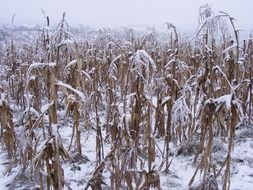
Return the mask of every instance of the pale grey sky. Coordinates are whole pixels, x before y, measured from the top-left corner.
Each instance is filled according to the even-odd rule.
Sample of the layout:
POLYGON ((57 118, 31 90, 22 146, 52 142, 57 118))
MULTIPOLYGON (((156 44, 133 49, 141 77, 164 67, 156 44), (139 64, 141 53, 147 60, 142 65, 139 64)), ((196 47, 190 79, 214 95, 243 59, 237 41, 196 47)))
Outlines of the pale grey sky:
POLYGON ((253 29, 253 13, 252 9, 253 5, 253 0, 189 0, 0 0, 0 23, 11 23, 11 18, 14 12, 16 15, 15 20, 16 24, 43 24, 44 21, 41 9, 42 7, 53 23, 58 22, 61 18, 63 11, 66 11, 66 16, 67 20, 70 25, 79 25, 77 24, 88 25, 94 27, 106 27, 135 26, 149 26, 162 27, 164 22, 171 22, 180 28, 186 30, 191 30, 197 26, 198 8, 202 5, 207 3, 211 5, 212 9, 216 12, 220 11, 224 11, 230 14, 237 19, 237 26, 241 29, 249 30, 253 29))

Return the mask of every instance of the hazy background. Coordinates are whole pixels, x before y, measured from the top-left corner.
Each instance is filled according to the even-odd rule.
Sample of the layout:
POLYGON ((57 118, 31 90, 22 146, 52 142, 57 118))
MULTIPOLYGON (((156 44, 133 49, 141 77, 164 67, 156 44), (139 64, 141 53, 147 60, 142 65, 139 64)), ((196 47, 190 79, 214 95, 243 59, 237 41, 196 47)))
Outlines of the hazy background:
POLYGON ((123 26, 134 27, 139 27, 154 26, 157 28, 161 28, 165 27, 163 23, 166 22, 173 22, 180 30, 187 31, 195 30, 197 26, 198 10, 199 6, 208 3, 215 12, 224 11, 236 18, 237 22, 237 27, 248 32, 253 28, 253 13, 252 9, 253 5, 253 0, 211 0, 207 1, 199 0, 119 0, 0 0, 0 24, 10 24, 13 13, 16 13, 15 24, 43 24, 45 21, 41 9, 43 9, 50 18, 51 23, 57 23, 61 18, 63 11, 66 11, 66 18, 69 24, 75 26, 79 25, 95 27, 119 27, 123 26))

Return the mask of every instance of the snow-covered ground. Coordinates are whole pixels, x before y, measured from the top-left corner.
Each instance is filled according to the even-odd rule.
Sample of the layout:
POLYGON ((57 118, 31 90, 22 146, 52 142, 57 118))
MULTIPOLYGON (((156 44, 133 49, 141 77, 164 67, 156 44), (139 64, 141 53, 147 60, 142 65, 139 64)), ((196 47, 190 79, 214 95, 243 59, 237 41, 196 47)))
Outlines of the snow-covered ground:
MULTIPOLYGON (((231 190, 252 190, 253 184, 253 133, 251 129, 236 130, 235 147, 232 156, 231 179, 231 190)), ((74 190, 81 190, 85 188, 89 179, 92 175, 96 164, 95 145, 96 134, 92 131, 86 131, 82 133, 81 143, 82 142, 83 157, 75 157, 75 161, 63 163, 63 165, 65 180, 69 187, 74 190)), ((178 149, 174 147, 175 155, 170 155, 170 160, 173 159, 168 173, 161 172, 160 178, 161 182, 161 186, 163 190, 189 190, 188 184, 194 173, 196 168, 193 164, 194 155, 190 152, 184 152, 177 155, 178 149)), ((17 179, 20 175, 21 169, 19 166, 13 167, 11 171, 8 171, 10 162, 4 150, 1 148, 0 157, 0 183, 1 189, 14 189, 18 190, 27 189, 32 189, 31 184, 29 184, 29 178, 17 179)), ((68 126, 64 126, 58 130, 66 146, 68 145, 72 134, 72 128, 68 126)), ((103 175, 106 183, 110 184, 109 174, 106 170, 103 175)), ((214 153, 214 157, 222 157, 222 149, 214 153)), ((164 141, 162 139, 158 139, 158 145, 162 150, 164 141)), ((105 143, 105 154, 109 151, 110 143, 105 143)), ((194 180, 197 181, 202 177, 198 174, 194 180)), ((161 159, 157 158, 156 166, 160 164, 161 159)), ((68 188, 65 184, 65 189, 69 189, 68 188)), ((219 184, 221 189, 222 184, 219 184)), ((105 189, 108 189, 105 185, 105 189)))

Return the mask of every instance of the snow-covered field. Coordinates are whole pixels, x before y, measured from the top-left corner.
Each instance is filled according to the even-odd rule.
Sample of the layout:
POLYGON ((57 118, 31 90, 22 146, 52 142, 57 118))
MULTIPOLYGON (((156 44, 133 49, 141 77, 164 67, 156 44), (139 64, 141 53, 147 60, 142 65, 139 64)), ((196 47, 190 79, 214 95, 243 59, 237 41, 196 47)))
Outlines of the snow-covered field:
POLYGON ((253 40, 242 41, 235 31, 232 17, 224 12, 215 15, 208 7, 201 7, 199 25, 195 39, 191 39, 180 35, 175 25, 166 22, 168 33, 161 33, 150 27, 146 32, 126 29, 120 31, 107 29, 96 30, 72 28, 66 23, 65 14, 58 26, 50 26, 48 18, 45 26, 27 27, 7 26, 0 28, 0 103, 0 189, 20 190, 25 189, 64 189, 69 190, 96 189, 120 189, 207 190, 253 190, 253 152, 252 97, 253 93, 252 86, 253 40), (221 23, 226 29, 219 27, 221 23))

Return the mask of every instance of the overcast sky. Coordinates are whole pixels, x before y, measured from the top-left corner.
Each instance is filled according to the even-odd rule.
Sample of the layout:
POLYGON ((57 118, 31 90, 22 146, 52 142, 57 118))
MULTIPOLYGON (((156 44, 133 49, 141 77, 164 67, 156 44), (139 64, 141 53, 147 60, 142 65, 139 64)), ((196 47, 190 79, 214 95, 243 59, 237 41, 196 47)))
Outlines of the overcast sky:
POLYGON ((230 14, 237 19, 237 26, 241 29, 249 30, 253 29, 253 13, 252 9, 253 5, 253 0, 211 0, 207 1, 199 0, 0 0, 0 24, 10 24, 13 13, 16 13, 15 22, 17 24, 43 24, 45 21, 41 9, 45 10, 46 14, 49 15, 51 22, 58 22, 61 18, 62 12, 66 10, 66 16, 67 20, 70 25, 88 25, 94 27, 119 27, 123 26, 138 27, 148 26, 163 27, 165 22, 172 22, 181 29, 187 30, 191 30, 197 26, 198 10, 199 6, 208 3, 215 12, 224 11, 230 14))

